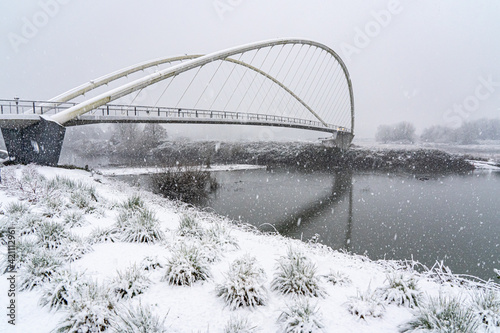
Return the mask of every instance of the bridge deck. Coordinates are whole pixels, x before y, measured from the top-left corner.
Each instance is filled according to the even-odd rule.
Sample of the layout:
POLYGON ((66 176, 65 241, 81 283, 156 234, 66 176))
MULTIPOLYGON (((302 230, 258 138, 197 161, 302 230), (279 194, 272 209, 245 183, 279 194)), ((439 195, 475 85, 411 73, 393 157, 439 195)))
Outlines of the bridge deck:
MULTIPOLYGON (((165 123, 220 124, 267 126, 285 127, 312 130, 330 133, 343 132, 349 133, 351 129, 333 125, 326 126, 318 121, 282 116, 237 112, 206 110, 160 107, 120 105, 104 105, 66 123, 65 126, 72 126, 102 123, 165 123)), ((24 102, 0 100, 0 128, 24 128, 39 121, 39 115, 49 117, 75 104, 73 103, 65 103, 58 105, 47 102, 24 102)))

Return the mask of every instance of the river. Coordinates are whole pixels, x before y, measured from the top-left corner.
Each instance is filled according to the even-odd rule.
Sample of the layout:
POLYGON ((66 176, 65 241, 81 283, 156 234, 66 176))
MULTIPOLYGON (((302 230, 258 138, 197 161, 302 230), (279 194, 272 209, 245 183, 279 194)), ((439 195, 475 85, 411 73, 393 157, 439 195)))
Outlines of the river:
POLYGON ((498 198, 500 186, 500 172, 478 171, 464 175, 446 175, 421 178, 409 174, 357 173, 342 172, 334 173, 318 172, 308 173, 279 170, 269 171, 257 170, 222 172, 214 173, 220 185, 219 189, 199 205, 236 220, 249 223, 265 231, 277 231, 283 235, 304 240, 316 240, 335 249, 344 249, 354 253, 367 255, 370 259, 414 259, 430 267, 438 260, 444 262, 454 273, 474 275, 484 279, 495 278, 494 268, 500 268, 500 202, 498 198))

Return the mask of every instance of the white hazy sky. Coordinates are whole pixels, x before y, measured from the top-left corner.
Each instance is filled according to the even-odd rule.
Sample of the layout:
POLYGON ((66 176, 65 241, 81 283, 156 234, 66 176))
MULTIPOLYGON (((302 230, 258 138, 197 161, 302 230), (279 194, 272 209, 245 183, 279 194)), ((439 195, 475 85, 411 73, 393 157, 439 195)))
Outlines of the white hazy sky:
POLYGON ((500 0, 421 0, 417 1, 401 0, 309 0, 200 0, 180 1, 158 0, 135 1, 111 0, 41 0, 37 1, 1 1, 0 6, 0 98, 48 99, 84 82, 129 65, 158 57, 211 52, 249 42, 279 37, 296 37, 314 40, 331 47, 343 58, 351 75, 355 94, 356 130, 357 137, 372 137, 378 125, 406 120, 414 123, 419 131, 432 124, 456 126, 464 121, 485 117, 499 117, 500 110, 500 0))

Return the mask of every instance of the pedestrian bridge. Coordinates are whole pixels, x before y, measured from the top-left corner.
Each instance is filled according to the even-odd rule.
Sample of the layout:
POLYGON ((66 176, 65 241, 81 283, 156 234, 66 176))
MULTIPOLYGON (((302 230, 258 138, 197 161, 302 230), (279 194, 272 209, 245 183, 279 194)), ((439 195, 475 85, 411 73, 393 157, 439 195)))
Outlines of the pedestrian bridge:
POLYGON ((102 123, 173 123, 272 126, 295 128, 330 133, 332 143, 340 147, 348 147, 354 135, 354 103, 352 86, 346 66, 335 52, 323 44, 303 39, 275 39, 235 47, 205 55, 187 55, 157 59, 128 67, 97 78, 46 101, 20 100, 0 100, 0 126, 10 157, 22 163, 57 164, 64 137, 65 127, 102 123))

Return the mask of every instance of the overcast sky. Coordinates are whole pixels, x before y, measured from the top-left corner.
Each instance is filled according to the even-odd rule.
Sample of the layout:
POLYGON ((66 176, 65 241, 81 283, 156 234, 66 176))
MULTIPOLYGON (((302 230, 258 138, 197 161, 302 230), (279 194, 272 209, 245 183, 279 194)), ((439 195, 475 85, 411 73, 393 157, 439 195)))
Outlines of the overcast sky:
POLYGON ((415 1, 323 0, 302 1, 294 0, 203 0, 179 1, 157 0, 138 1, 108 0, 42 0, 38 1, 0 1, 0 74, 0 98, 49 99, 75 86, 123 67, 154 58, 183 54, 206 53, 245 43, 279 37, 299 37, 321 42, 334 50, 345 60, 354 86, 356 121, 355 134, 359 137, 372 137, 378 125, 406 120, 414 123, 419 131, 432 124, 456 126, 465 121, 485 117, 499 117, 500 111, 500 1, 494 0, 421 0, 415 1))

